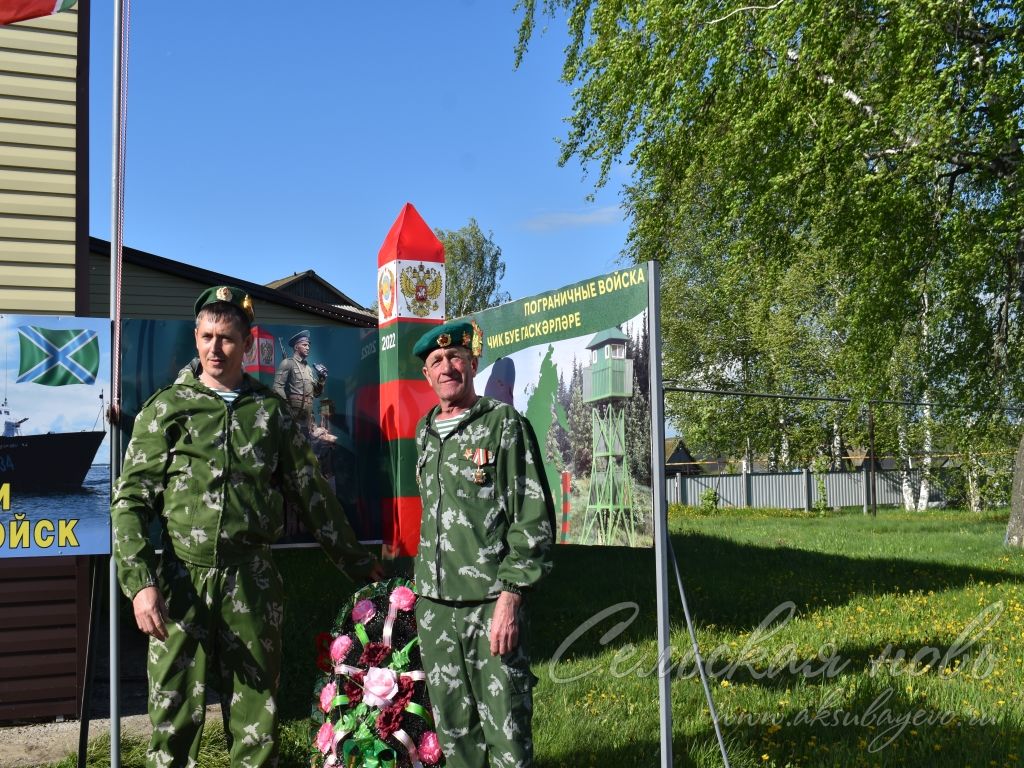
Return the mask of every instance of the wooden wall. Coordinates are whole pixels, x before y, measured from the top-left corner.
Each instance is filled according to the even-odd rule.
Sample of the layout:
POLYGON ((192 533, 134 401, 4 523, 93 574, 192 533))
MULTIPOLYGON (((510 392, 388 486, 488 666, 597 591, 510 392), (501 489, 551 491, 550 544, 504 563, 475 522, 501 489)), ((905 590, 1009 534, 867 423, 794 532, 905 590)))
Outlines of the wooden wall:
POLYGON ((0 714, 0 721, 79 716, 89 621, 89 557, 47 557, 43 558, 0 558, 0 714))
POLYGON ((80 60, 80 21, 87 19, 87 12, 71 11, 0 27, 0 276, 0 310, 11 313, 72 315, 76 313, 76 279, 81 268, 78 257, 87 247, 87 196, 82 189, 88 178, 87 125, 87 73, 80 60))

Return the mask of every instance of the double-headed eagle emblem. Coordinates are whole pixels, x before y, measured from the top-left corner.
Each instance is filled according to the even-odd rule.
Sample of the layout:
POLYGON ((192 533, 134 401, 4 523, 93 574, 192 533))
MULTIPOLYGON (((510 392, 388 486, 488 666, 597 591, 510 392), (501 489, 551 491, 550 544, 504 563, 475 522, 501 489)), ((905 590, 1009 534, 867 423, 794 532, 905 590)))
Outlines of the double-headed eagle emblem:
POLYGON ((410 265, 400 272, 400 288, 411 312, 418 317, 426 317, 439 309, 439 300, 443 287, 443 280, 439 269, 420 264, 415 266, 410 265))

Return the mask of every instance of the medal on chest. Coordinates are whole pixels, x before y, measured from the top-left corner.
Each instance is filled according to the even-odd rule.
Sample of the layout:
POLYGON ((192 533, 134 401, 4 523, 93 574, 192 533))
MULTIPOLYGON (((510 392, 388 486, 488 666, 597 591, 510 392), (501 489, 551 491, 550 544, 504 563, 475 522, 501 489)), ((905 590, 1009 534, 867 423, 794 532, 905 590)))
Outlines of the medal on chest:
POLYGON ((479 448, 475 449, 471 448, 467 448, 464 453, 465 458, 472 461, 477 467, 473 472, 473 481, 480 485, 484 485, 487 481, 487 476, 482 467, 493 462, 494 458, 494 454, 486 449, 479 448))

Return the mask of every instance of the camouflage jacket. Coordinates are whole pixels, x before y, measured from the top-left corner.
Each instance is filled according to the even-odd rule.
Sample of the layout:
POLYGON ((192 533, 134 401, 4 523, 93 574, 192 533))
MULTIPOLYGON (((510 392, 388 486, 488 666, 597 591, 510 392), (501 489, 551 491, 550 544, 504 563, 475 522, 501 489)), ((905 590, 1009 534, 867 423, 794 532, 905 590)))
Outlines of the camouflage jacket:
POLYGON ((155 581, 156 557, 147 534, 155 515, 162 515, 163 537, 182 561, 206 568, 245 562, 279 538, 284 528, 284 497, 295 502, 307 527, 332 560, 352 577, 366 575, 374 557, 359 544, 339 502, 322 475, 307 440, 297 431, 284 400, 247 375, 236 400, 229 405, 185 368, 174 383, 152 395, 137 416, 121 474, 114 488, 111 509, 119 583, 128 598, 155 581))
POLYGON ((528 422, 513 407, 487 397, 479 398, 448 438, 442 440, 432 426, 437 406, 420 421, 417 428, 417 477, 423 505, 419 549, 414 566, 418 594, 439 599, 465 601, 493 599, 504 589, 520 590, 534 586, 551 568, 550 549, 553 543, 553 506, 536 439, 528 422))

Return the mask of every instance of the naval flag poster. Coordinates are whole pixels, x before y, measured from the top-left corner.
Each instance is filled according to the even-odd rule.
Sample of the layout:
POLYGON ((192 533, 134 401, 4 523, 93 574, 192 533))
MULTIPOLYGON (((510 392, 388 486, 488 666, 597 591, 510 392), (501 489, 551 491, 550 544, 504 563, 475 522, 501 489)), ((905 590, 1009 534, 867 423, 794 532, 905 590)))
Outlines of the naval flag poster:
POLYGON ((3 389, 0 404, 0 558, 108 554, 110 469, 105 413, 110 390, 110 344, 108 319, 50 316, 0 315, 0 336, 3 346, 3 389))
POLYGON ((528 418, 537 436, 556 507, 556 539, 557 543, 645 547, 653 545, 653 518, 651 444, 651 390, 649 374, 649 265, 639 265, 582 281, 531 297, 479 312, 466 318, 477 323, 485 341, 475 383, 477 392, 509 403, 528 418))
MULTIPOLYGON (((335 326, 300 326, 258 323, 253 326, 253 347, 242 363, 246 372, 271 389, 283 361, 292 358, 294 351, 287 343, 300 330, 309 331, 310 351, 307 363, 327 371, 323 390, 309 403, 312 423, 304 430, 321 470, 326 476, 361 541, 378 543, 381 539, 379 478, 381 470, 376 329, 335 326)), ((122 322, 122 445, 126 449, 135 417, 147 399, 159 389, 169 385, 196 356, 194 322, 174 320, 131 320, 122 322)), ((285 525, 278 546, 313 544, 313 539, 301 523, 299 510, 289 507, 285 511, 285 525)), ((152 531, 154 541, 158 541, 158 531, 152 531)))

